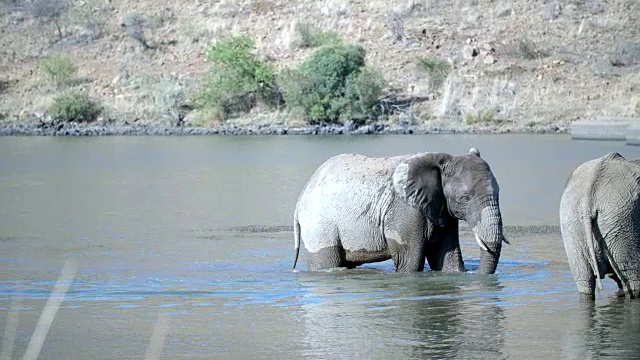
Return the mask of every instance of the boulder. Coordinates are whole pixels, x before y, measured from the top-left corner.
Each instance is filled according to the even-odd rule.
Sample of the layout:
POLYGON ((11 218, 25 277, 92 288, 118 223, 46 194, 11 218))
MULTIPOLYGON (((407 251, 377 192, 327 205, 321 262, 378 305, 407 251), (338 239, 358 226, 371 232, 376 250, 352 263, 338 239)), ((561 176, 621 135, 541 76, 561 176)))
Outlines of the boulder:
POLYGON ((640 124, 638 125, 632 125, 627 128, 626 141, 626 145, 631 145, 640 146, 640 124))
POLYGON ((627 135, 631 126, 640 125, 640 118, 626 117, 599 117, 595 119, 575 121, 571 125, 571 139, 596 140, 610 140, 627 141, 627 135))

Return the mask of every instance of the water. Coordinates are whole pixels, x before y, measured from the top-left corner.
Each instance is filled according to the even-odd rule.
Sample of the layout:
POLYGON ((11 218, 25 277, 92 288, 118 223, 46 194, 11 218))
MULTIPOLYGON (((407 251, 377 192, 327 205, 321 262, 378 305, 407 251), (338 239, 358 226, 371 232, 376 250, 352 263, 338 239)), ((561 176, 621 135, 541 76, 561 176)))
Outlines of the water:
MULTIPOLYGON (((615 284, 607 279, 595 302, 581 300, 572 280, 558 229, 558 206, 562 188, 573 167, 613 150, 629 157, 640 157, 640 148, 624 146, 621 142, 571 142, 567 136, 478 136, 286 137, 216 137, 0 138, 0 334, 4 334, 1 355, 21 358, 64 262, 69 259, 77 265, 77 273, 42 347, 41 358, 60 359, 144 358, 155 332, 160 335, 161 358, 334 358, 443 358, 480 359, 638 357, 640 353, 640 302, 614 298, 615 284), (424 273, 396 274, 390 261, 353 270, 318 273, 292 272, 293 240, 290 229, 294 205, 306 180, 321 163, 334 154, 352 152, 383 156, 423 151, 465 152, 472 146, 477 147, 493 169, 501 189, 501 208, 511 246, 505 246, 496 275, 424 273)), ((479 251, 469 232, 460 233, 466 267, 472 271, 478 266, 479 251)))

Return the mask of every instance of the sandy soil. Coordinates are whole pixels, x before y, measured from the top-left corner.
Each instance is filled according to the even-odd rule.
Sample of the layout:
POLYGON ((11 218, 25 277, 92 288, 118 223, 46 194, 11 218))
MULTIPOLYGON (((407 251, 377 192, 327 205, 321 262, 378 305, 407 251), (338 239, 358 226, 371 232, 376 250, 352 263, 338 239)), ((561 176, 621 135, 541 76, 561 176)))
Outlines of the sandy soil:
MULTIPOLYGON (((420 0, 395 2, 347 0, 311 1, 307 0, 175 1, 154 1, 92 0, 74 1, 59 21, 62 39, 52 23, 41 23, 28 11, 9 7, 11 0, 4 0, 0 5, 0 117, 13 121, 43 119, 51 100, 62 90, 48 83, 41 70, 42 58, 48 55, 62 53, 70 57, 79 70, 72 87, 87 91, 105 106, 103 118, 110 117, 122 122, 150 121, 156 124, 167 122, 163 94, 178 92, 180 97, 188 98, 207 69, 204 53, 209 44, 223 36, 245 34, 255 39, 257 54, 280 70, 298 64, 313 50, 296 48, 296 22, 307 23, 323 30, 336 32, 343 41, 360 43, 367 51, 367 65, 380 71, 388 84, 384 94, 399 98, 420 97, 428 100, 415 103, 385 121, 385 126, 410 126, 453 129, 525 129, 549 125, 561 129, 573 120, 601 116, 627 116, 640 114, 640 20, 640 2, 633 0, 543 1, 521 0, 505 3, 483 0, 466 1, 420 0), (420 56, 449 62, 452 70, 441 84, 417 65, 420 56), (143 34, 151 49, 146 50, 123 29, 123 21, 134 13, 144 19, 143 34)), ((289 128, 302 122, 282 111, 274 112, 257 109, 242 118, 230 121, 226 126, 246 127, 252 124, 279 124, 289 128)), ((206 121, 197 122, 187 115, 187 126, 220 126, 206 121)))

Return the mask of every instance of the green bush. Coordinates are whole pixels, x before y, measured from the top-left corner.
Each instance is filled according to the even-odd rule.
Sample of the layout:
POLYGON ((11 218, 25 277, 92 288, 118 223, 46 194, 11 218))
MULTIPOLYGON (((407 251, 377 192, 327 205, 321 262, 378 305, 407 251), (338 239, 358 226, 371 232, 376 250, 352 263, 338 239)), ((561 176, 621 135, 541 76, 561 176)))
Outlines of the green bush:
POLYGON ((374 118, 380 115, 380 110, 377 106, 384 84, 382 76, 379 72, 364 68, 356 74, 353 74, 348 77, 345 86, 345 110, 343 118, 353 120, 357 123, 362 123, 369 118, 374 118))
POLYGON ((465 113, 464 114, 464 120, 465 124, 469 125, 484 124, 497 124, 505 121, 495 117, 495 111, 490 109, 481 110, 475 111, 471 110, 465 113))
POLYGON ((62 94, 55 97, 52 104, 49 109, 50 114, 54 120, 61 121, 90 122, 94 120, 100 113, 101 109, 86 93, 78 91, 71 91, 62 94))
POLYGON ((311 48, 334 43, 338 43, 340 40, 335 32, 327 31, 322 31, 310 24, 302 22, 297 22, 295 25, 295 35, 294 46, 302 48, 311 48))
POLYGON ((167 78, 162 78, 158 83, 154 84, 153 98, 154 106, 154 116, 161 118, 168 118, 172 124, 177 124, 180 120, 180 107, 185 103, 185 91, 183 87, 174 80, 167 78))
POLYGON ((63 55, 53 55, 43 59, 41 62, 41 68, 46 77, 57 86, 61 86, 69 83, 76 74, 77 69, 70 59, 63 55))
MULTIPOLYGON (((207 52, 206 57, 211 66, 193 100, 195 106, 222 121, 234 113, 249 110, 241 104, 246 98, 258 98, 269 105, 277 105, 279 101, 279 92, 275 83, 274 71, 271 65, 258 59, 252 53, 254 45, 253 40, 245 36, 238 36, 224 39, 211 46, 207 52)), ((248 108, 252 107, 255 103, 249 103, 248 108)))
POLYGON ((452 67, 445 61, 435 58, 427 57, 429 58, 422 57, 418 57, 418 63, 419 67, 428 74, 429 78, 429 84, 431 89, 437 89, 441 87, 448 75, 452 67))
POLYGON ((283 75, 283 86, 285 101, 292 111, 300 111, 306 120, 312 123, 329 122, 337 122, 341 120, 362 120, 376 116, 375 105, 382 88, 382 79, 380 75, 365 69, 365 50, 360 46, 338 43, 323 46, 319 48, 296 69, 287 71, 283 75))

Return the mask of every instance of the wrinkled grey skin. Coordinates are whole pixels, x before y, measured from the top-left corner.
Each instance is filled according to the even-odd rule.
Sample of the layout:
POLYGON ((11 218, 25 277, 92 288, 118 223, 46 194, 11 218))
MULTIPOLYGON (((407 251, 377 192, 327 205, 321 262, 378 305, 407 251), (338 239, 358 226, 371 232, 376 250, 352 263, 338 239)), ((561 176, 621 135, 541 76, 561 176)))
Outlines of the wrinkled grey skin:
POLYGON ((631 298, 640 296, 640 164, 637 160, 629 161, 617 153, 610 153, 602 157, 586 162, 575 169, 567 183, 561 199, 560 208, 560 220, 562 236, 570 267, 579 292, 594 299, 596 280, 600 281, 606 274, 616 281, 620 290, 619 295, 627 294, 631 298))
POLYGON ((393 259, 397 272, 423 271, 426 258, 432 271, 464 272, 458 234, 458 220, 465 220, 474 231, 477 241, 482 248, 479 272, 491 274, 495 272, 504 238, 499 202, 499 188, 489 166, 472 147, 468 155, 454 156, 443 153, 423 153, 386 158, 372 158, 355 154, 338 155, 328 160, 313 174, 299 198, 294 214, 295 256, 293 267, 296 267, 301 239, 309 255, 309 268, 313 270, 341 267, 353 268, 362 264, 393 259))

